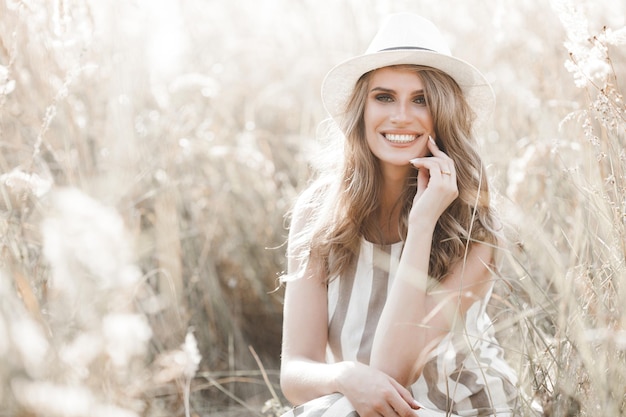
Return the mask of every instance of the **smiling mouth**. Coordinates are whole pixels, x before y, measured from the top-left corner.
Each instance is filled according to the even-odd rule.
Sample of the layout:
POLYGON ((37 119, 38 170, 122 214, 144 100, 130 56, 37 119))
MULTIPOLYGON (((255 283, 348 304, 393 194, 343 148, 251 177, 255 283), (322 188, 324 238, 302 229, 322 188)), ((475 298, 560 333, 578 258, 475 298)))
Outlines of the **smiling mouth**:
POLYGON ((409 134, 383 134, 384 137, 389 141, 393 143, 400 144, 404 144, 412 142, 417 139, 419 135, 409 134))

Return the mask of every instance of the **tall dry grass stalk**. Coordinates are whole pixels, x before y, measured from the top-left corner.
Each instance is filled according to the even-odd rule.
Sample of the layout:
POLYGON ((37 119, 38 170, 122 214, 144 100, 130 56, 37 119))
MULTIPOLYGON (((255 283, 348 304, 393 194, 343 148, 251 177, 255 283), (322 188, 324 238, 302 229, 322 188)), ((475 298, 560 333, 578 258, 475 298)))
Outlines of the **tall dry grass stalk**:
MULTIPOLYGON (((304 166, 294 164, 301 122, 307 124, 307 111, 289 120, 281 118, 282 128, 274 129, 277 111, 258 115, 261 102, 249 101, 251 91, 261 91, 267 74, 239 86, 237 77, 247 79, 234 62, 223 59, 233 45, 223 45, 222 33, 210 27, 239 12, 216 3, 205 9, 205 3, 163 2, 156 7, 139 2, 25 1, 0 1, 0 101, 2 245, 3 280, 13 297, 1 316, 10 326, 36 329, 29 343, 41 345, 37 364, 30 366, 28 352, 13 365, 2 361, 2 410, 11 415, 80 415, 88 405, 95 414, 108 405, 118 411, 146 415, 172 415, 228 407, 221 392, 193 383, 184 361, 195 363, 188 330, 192 326, 202 354, 204 375, 219 381, 225 374, 251 370, 250 382, 225 382, 225 390, 246 398, 268 391, 248 347, 252 343, 264 362, 276 369, 280 339, 280 298, 274 291, 283 262, 282 250, 267 249, 281 246, 285 236, 283 217, 304 166), (41 411, 42 404, 29 403, 32 390, 41 388, 60 398, 74 389, 83 409, 41 411), (116 276, 120 256, 139 273, 131 286, 103 291, 101 268, 116 276), (211 44, 210 54, 179 54, 186 44, 181 34, 185 21, 192 22, 196 45, 211 44), (63 217, 63 221, 46 253, 42 228, 50 215, 63 217), (110 337, 132 340, 142 335, 126 361, 100 345, 124 347, 110 337), (110 225, 101 219, 106 211, 129 232, 111 238, 110 225), (54 196, 69 186, 77 197, 55 210, 54 196), (56 276, 49 254, 66 245, 69 249, 55 263, 68 271, 56 276), (66 363, 57 360, 61 350, 88 357, 66 363), (117 364, 131 373, 121 378, 115 373, 117 364), (71 292, 66 296, 55 290, 60 282, 71 292), (111 316, 122 305, 127 316, 111 316), (272 147, 271 142, 280 139, 282 148, 272 147), (82 229, 75 233, 72 228, 76 221, 82 229), (36 326, 21 325, 35 319, 36 326), (70 368, 81 365, 79 375, 70 368)), ((20 340, 8 336, 5 352, 14 353, 20 340)), ((291 106, 272 99, 282 88, 264 93, 273 106, 291 106)), ((266 398, 258 398, 259 410, 266 398)))
POLYGON ((281 291, 273 291, 284 265, 285 213, 306 181, 316 128, 324 116, 318 89, 327 68, 365 48, 383 14, 401 9, 418 12, 441 24, 457 54, 484 70, 496 89, 499 110, 480 136, 503 214, 519 237, 504 270, 509 285, 502 287, 492 310, 508 356, 519 370, 522 387, 529 396, 522 412, 530 414, 532 398, 551 415, 624 415, 625 275, 624 105, 619 83, 625 76, 624 32, 626 5, 619 2, 555 2, 504 0, 487 6, 480 0, 458 1, 445 6, 425 0, 299 1, 282 0, 225 2, 217 0, 168 1, 0 0, 0 293, 0 414, 22 416, 95 415, 278 415, 285 405, 276 389, 281 326, 281 291))
POLYGON ((573 76, 574 83, 583 93, 574 110, 561 120, 558 134, 551 144, 540 144, 528 147, 525 156, 511 165, 523 179, 509 183, 509 193, 520 205, 508 209, 517 216, 520 237, 518 250, 510 253, 510 264, 515 278, 512 293, 506 303, 518 312, 520 333, 512 337, 519 349, 522 374, 544 409, 545 416, 624 415, 626 411, 625 301, 626 253, 626 109, 618 83, 625 75, 624 57, 620 50, 626 43, 626 27, 591 26, 584 6, 568 1, 552 1, 552 7, 565 28, 566 68, 573 76))

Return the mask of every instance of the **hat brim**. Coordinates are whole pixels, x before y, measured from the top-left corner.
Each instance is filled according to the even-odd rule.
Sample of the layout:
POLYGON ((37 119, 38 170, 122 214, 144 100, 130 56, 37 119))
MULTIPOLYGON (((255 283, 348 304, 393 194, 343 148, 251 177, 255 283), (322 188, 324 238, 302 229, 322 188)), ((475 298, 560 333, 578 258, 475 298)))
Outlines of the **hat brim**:
POLYGON ((347 103, 358 80, 363 74, 373 70, 389 66, 408 64, 432 67, 440 70, 451 76, 461 88, 470 106, 476 115, 477 123, 484 123, 490 116, 495 106, 495 96, 489 83, 482 73, 472 65, 460 59, 429 50, 394 50, 366 54, 349 59, 332 68, 326 76, 322 84, 322 99, 324 106, 333 119, 340 124, 346 109, 347 103))

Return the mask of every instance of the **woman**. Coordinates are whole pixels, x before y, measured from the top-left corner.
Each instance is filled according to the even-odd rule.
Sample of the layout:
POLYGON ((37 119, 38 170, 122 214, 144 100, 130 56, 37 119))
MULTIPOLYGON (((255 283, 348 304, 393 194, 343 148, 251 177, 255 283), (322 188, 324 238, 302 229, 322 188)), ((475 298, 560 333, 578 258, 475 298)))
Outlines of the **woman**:
POLYGON ((346 142, 335 170, 327 170, 301 195, 294 209, 289 239, 284 315, 281 386, 286 398, 296 405, 286 416, 427 416, 512 415, 516 380, 494 338, 491 322, 484 309, 493 287, 499 226, 489 206, 487 179, 472 136, 473 119, 490 111, 494 96, 484 77, 472 66, 451 56, 442 36, 430 21, 411 14, 396 14, 387 19, 365 53, 333 68, 325 79, 321 95, 326 107, 341 129, 346 142))

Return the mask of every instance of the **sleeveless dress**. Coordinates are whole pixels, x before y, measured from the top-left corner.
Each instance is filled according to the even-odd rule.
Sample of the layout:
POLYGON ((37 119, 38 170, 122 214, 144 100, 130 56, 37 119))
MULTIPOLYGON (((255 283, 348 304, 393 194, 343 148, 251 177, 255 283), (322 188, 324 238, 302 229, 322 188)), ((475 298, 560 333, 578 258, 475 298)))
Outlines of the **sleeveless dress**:
MULTIPOLYGON (((418 380, 409 387, 414 397, 423 407, 414 414, 420 417, 513 416, 517 398, 516 375, 503 358, 503 352, 495 338, 492 323, 486 312, 487 302, 491 294, 491 289, 485 298, 474 303, 466 313, 464 322, 447 335, 432 352, 418 380)), ((393 280, 402 249, 402 242, 386 246, 378 245, 362 240, 359 257, 347 274, 329 281, 328 290, 329 331, 326 360, 330 363, 346 360, 362 362, 368 364, 375 330, 393 280)), ((336 393, 317 398, 294 408, 281 417, 357 417, 358 415, 348 400, 342 394, 336 393)))

